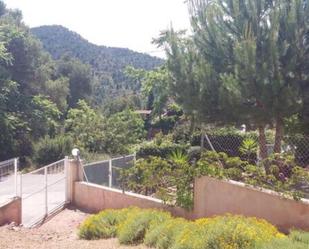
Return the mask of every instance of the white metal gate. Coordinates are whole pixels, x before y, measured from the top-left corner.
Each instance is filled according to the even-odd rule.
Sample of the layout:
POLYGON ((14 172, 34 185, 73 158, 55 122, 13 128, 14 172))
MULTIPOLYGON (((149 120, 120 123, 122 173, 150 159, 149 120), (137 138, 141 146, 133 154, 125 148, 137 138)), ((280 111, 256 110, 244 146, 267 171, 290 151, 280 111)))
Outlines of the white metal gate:
POLYGON ((20 177, 20 182, 22 202, 22 224, 26 227, 32 227, 45 219, 50 214, 64 207, 67 201, 67 178, 68 158, 56 162, 39 169, 26 174, 22 174, 20 177))

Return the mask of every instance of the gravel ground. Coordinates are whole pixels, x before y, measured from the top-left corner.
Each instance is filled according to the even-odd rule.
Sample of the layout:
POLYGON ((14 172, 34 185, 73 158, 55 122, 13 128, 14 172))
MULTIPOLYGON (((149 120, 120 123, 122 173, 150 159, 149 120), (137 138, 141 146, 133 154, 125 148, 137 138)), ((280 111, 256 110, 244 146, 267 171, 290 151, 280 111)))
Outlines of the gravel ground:
POLYGON ((127 247, 129 246, 120 246, 117 239, 91 241, 79 240, 77 236, 77 230, 79 225, 88 215, 79 211, 66 209, 38 228, 30 229, 8 226, 0 227, 0 249, 117 249, 147 249, 147 247, 141 246, 127 247))

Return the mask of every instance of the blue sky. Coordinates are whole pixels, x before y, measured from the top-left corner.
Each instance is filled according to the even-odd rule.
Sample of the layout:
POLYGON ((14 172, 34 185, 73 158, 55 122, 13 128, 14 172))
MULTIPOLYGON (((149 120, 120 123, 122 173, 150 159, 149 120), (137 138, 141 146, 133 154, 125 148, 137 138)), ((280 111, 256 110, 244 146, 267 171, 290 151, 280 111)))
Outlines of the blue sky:
POLYGON ((31 27, 43 25, 59 24, 79 33, 85 38, 91 42, 100 45, 119 47, 127 47, 136 51, 149 53, 158 56, 163 56, 163 53, 157 50, 155 46, 151 44, 152 37, 157 37, 160 31, 169 27, 172 22, 174 29, 189 29, 189 19, 186 5, 183 0, 91 0, 85 1, 75 0, 4 0, 8 7, 21 9, 23 13, 25 23, 31 27))

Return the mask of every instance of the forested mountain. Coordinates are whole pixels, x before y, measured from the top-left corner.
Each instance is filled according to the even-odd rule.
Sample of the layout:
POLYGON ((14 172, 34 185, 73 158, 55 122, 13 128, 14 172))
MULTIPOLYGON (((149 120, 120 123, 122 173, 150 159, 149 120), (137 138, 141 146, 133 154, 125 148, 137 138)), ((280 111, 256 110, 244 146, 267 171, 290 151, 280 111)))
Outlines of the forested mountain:
POLYGON ((94 92, 100 94, 99 98, 103 98, 105 96, 111 96, 112 92, 116 93, 117 96, 122 92, 128 90, 139 91, 140 86, 136 85, 125 76, 123 72, 126 66, 131 66, 148 70, 156 67, 164 63, 162 59, 145 54, 135 52, 125 48, 116 48, 96 45, 89 42, 78 34, 69 30, 63 26, 53 25, 51 26, 43 26, 31 29, 31 32, 42 42, 44 49, 50 53, 54 59, 58 60, 64 55, 75 57, 83 62, 92 66, 99 82, 94 92))
POLYGON ((141 108, 142 98, 141 91, 141 83, 125 75, 124 68, 129 65, 138 68, 150 69, 159 65, 164 61, 160 59, 125 49, 110 48, 93 45, 78 35, 60 26, 43 27, 32 30, 23 22, 22 11, 8 9, 4 2, 0 0, 0 148, 0 161, 15 157, 19 157, 22 166, 28 165, 39 166, 58 160, 69 154, 73 147, 78 147, 82 152, 84 157, 93 155, 109 153, 117 155, 121 153, 127 153, 129 146, 138 143, 144 136, 144 122, 142 118, 131 110, 141 108))

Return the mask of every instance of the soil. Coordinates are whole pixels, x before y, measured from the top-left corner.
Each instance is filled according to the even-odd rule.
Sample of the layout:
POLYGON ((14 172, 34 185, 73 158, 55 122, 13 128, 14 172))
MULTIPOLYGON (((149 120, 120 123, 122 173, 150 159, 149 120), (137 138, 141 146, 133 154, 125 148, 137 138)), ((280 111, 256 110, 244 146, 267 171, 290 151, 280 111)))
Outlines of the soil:
POLYGON ((31 229, 24 228, 11 225, 0 227, 0 249, 147 249, 147 247, 141 246, 125 246, 119 245, 117 239, 85 241, 87 240, 80 240, 77 235, 78 227, 88 215, 77 210, 66 209, 56 215, 39 227, 31 229))

